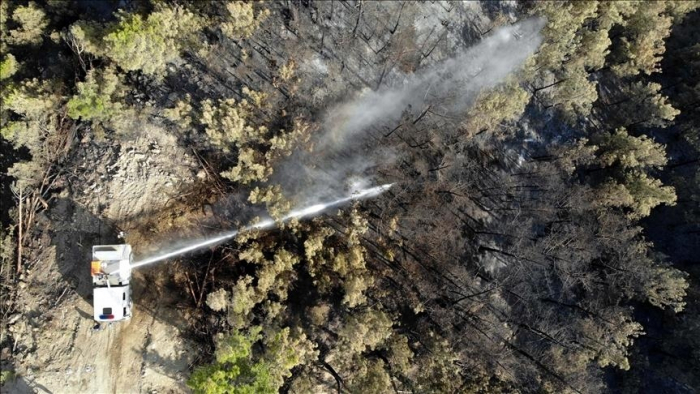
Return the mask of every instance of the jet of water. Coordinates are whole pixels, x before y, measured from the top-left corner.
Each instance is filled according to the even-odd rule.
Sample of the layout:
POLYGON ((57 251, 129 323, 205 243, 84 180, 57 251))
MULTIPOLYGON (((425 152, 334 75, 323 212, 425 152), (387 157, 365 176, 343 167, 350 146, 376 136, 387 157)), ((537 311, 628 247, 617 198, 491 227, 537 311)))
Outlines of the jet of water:
MULTIPOLYGON (((176 250, 151 257, 144 260, 133 263, 130 268, 135 268, 160 261, 189 252, 220 243, 234 237, 240 233, 256 230, 268 229, 274 227, 276 223, 274 219, 266 219, 257 223, 229 232, 220 235, 176 250)), ((284 222, 293 219, 299 219, 320 213, 329 208, 341 205, 351 201, 369 198, 377 196, 388 190, 394 184, 386 184, 378 186, 356 191, 349 196, 327 203, 321 203, 298 209, 292 211, 280 220, 284 222)))

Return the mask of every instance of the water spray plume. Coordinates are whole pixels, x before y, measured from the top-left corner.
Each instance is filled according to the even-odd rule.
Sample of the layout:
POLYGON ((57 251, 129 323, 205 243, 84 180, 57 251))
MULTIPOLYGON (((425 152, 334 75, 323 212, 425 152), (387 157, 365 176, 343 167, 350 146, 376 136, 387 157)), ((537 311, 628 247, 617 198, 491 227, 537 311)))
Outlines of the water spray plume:
MULTIPOLYGON (((424 67, 405 74, 400 66, 382 70, 379 86, 345 94, 345 100, 327 107, 325 113, 319 114, 320 128, 312 137, 313 150, 299 150, 276 166, 271 180, 282 187, 285 195, 297 197, 301 201, 331 200, 342 197, 336 193, 343 190, 348 181, 364 184, 372 176, 362 179, 362 177, 376 172, 377 168, 398 167, 402 160, 412 161, 402 149, 401 134, 423 132, 429 122, 445 122, 437 118, 462 119, 481 94, 508 81, 508 76, 522 67, 530 56, 537 51, 542 41, 540 31, 546 23, 544 19, 530 18, 514 24, 494 29, 492 33, 467 48, 451 48, 443 53, 438 49, 423 62, 424 67)), ((305 66, 312 70, 325 61, 321 58, 305 62, 305 66)), ((445 131, 445 138, 455 131, 445 131)), ((356 186, 361 190, 367 186, 356 186)))
MULTIPOLYGON (((245 227, 239 230, 235 230, 191 245, 139 261, 131 265, 131 268, 135 268, 164 260, 209 246, 215 245, 230 239, 241 233, 256 230, 268 229, 274 227, 276 223, 274 219, 266 219, 256 223, 245 227)), ((375 197, 388 190, 393 184, 382 185, 353 192, 350 196, 338 199, 332 202, 315 204, 310 206, 294 210, 282 218, 281 221, 285 222, 292 219, 299 219, 320 213, 329 208, 341 205, 351 201, 375 197)))

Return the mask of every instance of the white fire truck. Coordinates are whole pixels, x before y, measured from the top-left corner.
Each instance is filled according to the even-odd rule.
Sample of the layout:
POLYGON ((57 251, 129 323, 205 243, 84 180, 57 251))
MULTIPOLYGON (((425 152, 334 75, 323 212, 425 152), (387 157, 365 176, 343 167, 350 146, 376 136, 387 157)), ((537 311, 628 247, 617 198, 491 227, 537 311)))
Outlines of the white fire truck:
POLYGON ((112 322, 130 319, 132 306, 130 281, 131 275, 131 265, 133 257, 131 246, 124 244, 119 245, 97 245, 92 247, 92 254, 91 271, 93 286, 94 319, 98 322, 112 322))

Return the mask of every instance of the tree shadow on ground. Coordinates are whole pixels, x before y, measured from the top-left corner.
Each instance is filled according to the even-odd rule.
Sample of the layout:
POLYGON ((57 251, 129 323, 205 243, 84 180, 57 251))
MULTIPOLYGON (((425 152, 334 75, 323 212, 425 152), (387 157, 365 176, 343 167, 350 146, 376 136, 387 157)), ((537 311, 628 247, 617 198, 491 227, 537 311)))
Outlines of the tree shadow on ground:
POLYGON ((21 375, 11 380, 4 385, 0 387, 0 392, 6 393, 23 394, 52 394, 52 392, 44 386, 35 382, 32 382, 21 375))
POLYGON ((58 199, 48 213, 49 218, 54 227, 51 233, 51 243, 56 249, 56 261, 60 273, 68 284, 85 300, 91 301, 92 295, 92 280, 90 274, 90 263, 92 256, 92 245, 115 244, 118 240, 114 225, 106 220, 95 215, 84 207, 69 199, 58 199))

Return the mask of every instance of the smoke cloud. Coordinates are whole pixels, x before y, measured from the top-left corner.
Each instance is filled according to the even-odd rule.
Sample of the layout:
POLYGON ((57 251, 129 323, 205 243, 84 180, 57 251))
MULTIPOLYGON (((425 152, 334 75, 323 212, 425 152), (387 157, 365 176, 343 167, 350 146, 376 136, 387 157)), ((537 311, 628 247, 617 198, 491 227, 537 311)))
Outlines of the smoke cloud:
POLYGON ((529 56, 535 52, 541 43, 540 31, 544 24, 543 19, 529 19, 513 25, 500 28, 474 46, 449 59, 413 74, 393 74, 389 79, 389 85, 374 91, 360 92, 355 98, 335 106, 328 111, 323 121, 322 131, 315 140, 311 152, 298 152, 278 169, 272 181, 283 185, 286 195, 294 198, 299 203, 310 203, 334 198, 375 183, 370 174, 376 166, 391 163, 398 154, 380 142, 374 141, 378 130, 384 134, 397 126, 404 115, 418 116, 430 105, 439 105, 442 112, 462 115, 482 90, 492 88, 504 81, 506 77, 521 66, 529 56))
MULTIPOLYGON (((289 213, 281 221, 312 216, 354 200, 374 197, 389 189, 391 184, 375 186, 378 182, 372 177, 377 166, 392 163, 399 154, 391 149, 385 141, 374 142, 372 130, 383 133, 396 127, 406 113, 415 119, 428 105, 437 106, 445 113, 462 114, 473 102, 480 91, 496 86, 520 66, 539 47, 541 40, 539 33, 544 23, 539 19, 530 19, 511 26, 501 28, 477 44, 453 57, 414 74, 393 74, 388 79, 388 85, 375 91, 362 91, 355 98, 331 108, 324 117, 322 131, 313 142, 313 150, 297 152, 276 170, 272 182, 283 186, 286 196, 294 200, 295 206, 302 207, 289 213)), ((131 267, 138 267, 221 243, 234 237, 241 232, 272 228, 276 223, 273 219, 267 218, 258 223, 195 242, 176 243, 154 255, 144 257, 131 267)), ((229 196, 221 205, 226 206, 241 196, 229 196)), ((236 212, 237 219, 242 220, 245 212, 236 212)), ((243 201, 233 205, 244 206, 243 201)), ((222 217, 230 216, 227 210, 222 217)))

